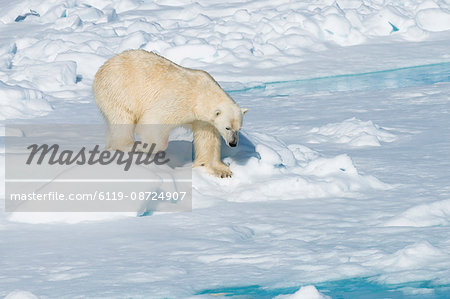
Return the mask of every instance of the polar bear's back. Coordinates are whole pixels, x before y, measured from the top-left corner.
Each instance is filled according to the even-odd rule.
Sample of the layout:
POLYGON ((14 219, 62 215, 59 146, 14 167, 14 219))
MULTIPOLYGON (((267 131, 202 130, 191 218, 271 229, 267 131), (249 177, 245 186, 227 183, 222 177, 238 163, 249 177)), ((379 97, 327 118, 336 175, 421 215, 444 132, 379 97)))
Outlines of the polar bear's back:
POLYGON ((130 122, 136 123, 144 111, 151 109, 153 105, 160 105, 159 100, 174 96, 174 90, 188 90, 190 84, 189 79, 195 70, 188 69, 180 66, 154 53, 143 50, 129 50, 115 56, 108 60, 96 73, 93 85, 95 100, 100 109, 110 122, 115 123, 120 123, 124 120, 114 120, 115 115, 122 115, 127 114, 128 120, 130 122))

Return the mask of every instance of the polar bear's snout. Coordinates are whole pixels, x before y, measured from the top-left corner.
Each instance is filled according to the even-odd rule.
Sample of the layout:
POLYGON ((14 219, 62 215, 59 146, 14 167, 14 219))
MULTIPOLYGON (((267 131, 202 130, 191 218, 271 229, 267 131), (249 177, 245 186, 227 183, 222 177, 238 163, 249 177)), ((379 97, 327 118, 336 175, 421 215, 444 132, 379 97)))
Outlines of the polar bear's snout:
POLYGON ((238 143, 239 137, 239 130, 235 130, 231 128, 231 125, 230 127, 226 127, 225 130, 218 130, 227 145, 231 147, 236 147, 238 143))
POLYGON ((227 144, 231 147, 235 147, 237 146, 239 137, 238 136, 238 132, 236 131, 234 132, 233 132, 231 141, 227 144))

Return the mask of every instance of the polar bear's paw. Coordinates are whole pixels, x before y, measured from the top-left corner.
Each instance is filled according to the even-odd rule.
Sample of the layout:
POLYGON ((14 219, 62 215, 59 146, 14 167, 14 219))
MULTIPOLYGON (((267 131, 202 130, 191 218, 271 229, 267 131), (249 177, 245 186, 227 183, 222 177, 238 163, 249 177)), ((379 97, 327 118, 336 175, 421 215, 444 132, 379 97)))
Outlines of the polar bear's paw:
POLYGON ((210 174, 220 178, 231 178, 232 176, 232 172, 228 166, 224 164, 220 164, 222 165, 218 165, 207 167, 206 168, 207 172, 210 174))

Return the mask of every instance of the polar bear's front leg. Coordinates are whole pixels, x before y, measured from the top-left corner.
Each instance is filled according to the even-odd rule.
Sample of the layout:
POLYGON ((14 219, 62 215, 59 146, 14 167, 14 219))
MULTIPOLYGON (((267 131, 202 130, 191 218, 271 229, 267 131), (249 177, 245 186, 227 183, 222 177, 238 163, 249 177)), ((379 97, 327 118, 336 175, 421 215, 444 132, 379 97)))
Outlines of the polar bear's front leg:
POLYGON ((202 166, 211 174, 222 178, 231 177, 232 173, 229 167, 220 160, 220 151, 221 143, 220 136, 216 128, 208 123, 200 121, 196 121, 192 124, 192 128, 194 137, 194 146, 195 156, 194 167, 202 166))

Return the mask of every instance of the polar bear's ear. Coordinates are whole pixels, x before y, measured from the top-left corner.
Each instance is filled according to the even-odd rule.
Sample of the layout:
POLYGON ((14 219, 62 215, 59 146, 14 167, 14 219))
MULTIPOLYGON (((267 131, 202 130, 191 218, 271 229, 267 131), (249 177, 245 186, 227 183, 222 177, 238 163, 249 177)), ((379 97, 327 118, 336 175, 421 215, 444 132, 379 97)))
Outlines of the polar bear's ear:
POLYGON ((241 108, 241 111, 243 115, 247 113, 249 109, 247 108, 241 108))

